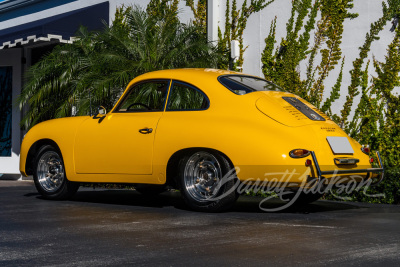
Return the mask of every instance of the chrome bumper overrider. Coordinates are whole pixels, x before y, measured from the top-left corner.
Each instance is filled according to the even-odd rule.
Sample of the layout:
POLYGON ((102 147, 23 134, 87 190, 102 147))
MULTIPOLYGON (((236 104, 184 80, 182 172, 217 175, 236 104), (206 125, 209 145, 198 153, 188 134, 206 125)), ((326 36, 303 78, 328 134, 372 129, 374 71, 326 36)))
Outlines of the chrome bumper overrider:
POLYGON ((313 160, 317 175, 317 180, 318 182, 322 179, 324 175, 347 174, 358 173, 381 173, 379 179, 371 184, 372 185, 377 185, 382 182, 382 181, 384 177, 384 169, 381 158, 379 152, 376 152, 377 157, 379 166, 380 168, 355 169, 351 170, 332 170, 322 171, 320 168, 316 155, 314 151, 309 151, 311 152, 312 160, 313 160))

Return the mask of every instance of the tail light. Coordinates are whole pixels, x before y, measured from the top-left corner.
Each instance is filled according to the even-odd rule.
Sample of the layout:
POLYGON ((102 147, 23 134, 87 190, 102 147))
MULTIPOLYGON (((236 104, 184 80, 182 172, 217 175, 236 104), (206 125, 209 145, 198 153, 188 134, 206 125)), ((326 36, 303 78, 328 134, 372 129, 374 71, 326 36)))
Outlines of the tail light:
POLYGON ((361 148, 362 152, 368 155, 369 155, 369 154, 371 151, 369 147, 369 145, 363 145, 361 148))
POLYGON ((306 159, 305 166, 307 167, 311 166, 312 162, 310 159, 306 159))
POLYGON ((307 156, 310 155, 310 151, 309 151, 305 149, 295 149, 289 152, 290 157, 295 158, 302 158, 307 156))

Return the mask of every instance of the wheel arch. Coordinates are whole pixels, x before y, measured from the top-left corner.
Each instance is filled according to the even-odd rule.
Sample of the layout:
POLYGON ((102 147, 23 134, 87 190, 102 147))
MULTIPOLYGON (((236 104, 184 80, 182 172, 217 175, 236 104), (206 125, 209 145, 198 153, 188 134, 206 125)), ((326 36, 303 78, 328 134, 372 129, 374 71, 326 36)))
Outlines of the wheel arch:
POLYGON ((173 154, 170 157, 167 164, 166 173, 166 184, 174 187, 175 188, 179 188, 178 176, 179 174, 179 168, 180 160, 186 155, 190 153, 194 153, 198 151, 206 151, 211 152, 218 153, 225 157, 231 166, 233 167, 235 166, 230 158, 226 154, 219 150, 205 147, 193 147, 189 148, 185 148, 177 151, 173 154))
POLYGON ((61 154, 61 151, 58 145, 54 140, 50 139, 41 139, 32 144, 30 148, 29 149, 26 160, 25 171, 27 175, 32 175, 33 173, 34 161, 38 152, 40 148, 46 145, 50 145, 54 147, 60 151, 61 154))

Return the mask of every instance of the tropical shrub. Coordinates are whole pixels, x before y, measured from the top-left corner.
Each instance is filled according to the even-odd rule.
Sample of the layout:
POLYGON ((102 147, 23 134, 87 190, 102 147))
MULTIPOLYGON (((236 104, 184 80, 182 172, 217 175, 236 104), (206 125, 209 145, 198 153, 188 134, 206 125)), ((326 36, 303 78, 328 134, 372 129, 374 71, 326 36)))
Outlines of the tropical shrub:
POLYGON ((357 189, 353 191, 349 194, 345 192, 345 190, 335 189, 330 192, 323 197, 328 200, 350 201, 365 202, 371 203, 394 204, 400 204, 400 168, 391 168, 388 170, 386 170, 385 176, 385 180, 377 186, 362 187, 357 189))

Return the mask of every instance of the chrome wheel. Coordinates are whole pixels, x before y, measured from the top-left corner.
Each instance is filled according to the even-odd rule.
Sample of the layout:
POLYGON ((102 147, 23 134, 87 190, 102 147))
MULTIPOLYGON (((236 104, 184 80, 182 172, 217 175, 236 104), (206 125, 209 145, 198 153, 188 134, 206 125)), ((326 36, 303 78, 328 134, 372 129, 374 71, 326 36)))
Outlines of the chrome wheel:
POLYGON ((219 183, 222 178, 222 172, 220 164, 215 156, 209 153, 205 152, 197 152, 190 157, 186 163, 184 170, 184 185, 186 190, 193 200, 200 202, 204 202, 208 201, 218 194, 220 188, 219 183))
POLYGON ((65 178, 64 169, 61 157, 60 158, 59 154, 53 151, 47 151, 42 154, 38 161, 37 166, 36 173, 38 181, 40 185, 45 191, 50 192, 55 192, 61 188, 63 184, 65 178))

